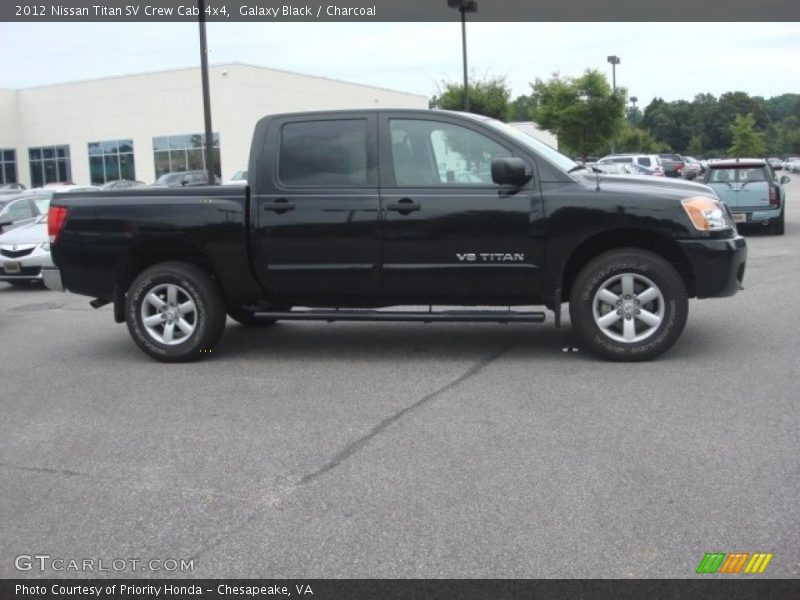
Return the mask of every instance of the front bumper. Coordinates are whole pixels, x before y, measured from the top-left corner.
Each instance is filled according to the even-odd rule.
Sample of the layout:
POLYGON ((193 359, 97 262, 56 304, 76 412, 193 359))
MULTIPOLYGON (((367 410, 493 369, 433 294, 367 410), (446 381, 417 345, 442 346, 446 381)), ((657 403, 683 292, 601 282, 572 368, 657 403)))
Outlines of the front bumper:
MULTIPOLYGON (((0 253, 0 281, 42 281, 42 269, 53 266, 53 264, 50 252, 42 249, 38 245, 26 254, 19 256, 7 256, 0 253)), ((4 245, 0 247, 0 252, 5 252, 9 250, 17 250, 17 246, 4 245)))
POLYGON ((696 296, 700 298, 732 296, 742 289, 742 285, 747 257, 747 245, 745 239, 737 234, 735 238, 678 240, 678 242, 687 257, 694 275, 696 296))

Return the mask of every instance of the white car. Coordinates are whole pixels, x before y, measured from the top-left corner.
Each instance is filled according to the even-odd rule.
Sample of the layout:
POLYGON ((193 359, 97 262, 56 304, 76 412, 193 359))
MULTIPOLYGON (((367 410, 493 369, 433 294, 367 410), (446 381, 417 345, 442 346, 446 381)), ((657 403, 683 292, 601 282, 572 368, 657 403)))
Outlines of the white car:
POLYGON ((606 156, 597 161, 598 164, 637 164, 641 166, 654 171, 656 175, 664 175, 664 171, 661 159, 657 154, 616 154, 606 156))
POLYGON ((48 233, 47 213, 39 217, 32 223, 14 229, 0 236, 0 280, 19 286, 42 281, 42 267, 54 267, 51 256, 48 233))
POLYGON ((248 170, 239 170, 228 180, 223 183, 223 185, 248 185, 248 170))

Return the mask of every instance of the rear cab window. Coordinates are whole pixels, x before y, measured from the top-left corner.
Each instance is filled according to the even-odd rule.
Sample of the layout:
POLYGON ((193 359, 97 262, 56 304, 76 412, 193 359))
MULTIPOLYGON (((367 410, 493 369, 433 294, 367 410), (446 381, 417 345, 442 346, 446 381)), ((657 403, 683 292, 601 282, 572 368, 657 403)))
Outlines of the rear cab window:
POLYGON ((363 187, 368 185, 368 133, 367 120, 354 118, 290 122, 284 124, 281 129, 278 159, 278 179, 284 185, 292 187, 363 187))

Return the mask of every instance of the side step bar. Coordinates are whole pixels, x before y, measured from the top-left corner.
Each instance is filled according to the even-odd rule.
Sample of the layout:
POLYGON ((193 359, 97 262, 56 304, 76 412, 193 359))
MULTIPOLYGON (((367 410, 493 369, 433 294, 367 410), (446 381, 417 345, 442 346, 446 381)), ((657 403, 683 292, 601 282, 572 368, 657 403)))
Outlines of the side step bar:
POLYGON ((261 317, 272 318, 280 320, 313 321, 369 321, 392 322, 495 322, 499 323, 522 322, 528 322, 541 323, 545 321, 545 312, 488 311, 450 310, 433 312, 421 311, 348 310, 325 309, 325 310, 314 309, 312 310, 273 311, 257 311, 255 314, 261 317))

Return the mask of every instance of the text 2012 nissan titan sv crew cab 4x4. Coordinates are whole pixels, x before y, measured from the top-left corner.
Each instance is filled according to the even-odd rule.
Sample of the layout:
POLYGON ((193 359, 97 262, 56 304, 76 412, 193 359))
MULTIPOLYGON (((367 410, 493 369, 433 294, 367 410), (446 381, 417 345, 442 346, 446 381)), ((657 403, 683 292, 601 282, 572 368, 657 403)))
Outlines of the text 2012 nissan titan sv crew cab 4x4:
POLYGON ((93 297, 93 307, 113 302, 116 322, 125 322, 141 350, 160 361, 187 361, 204 355, 219 341, 228 315, 245 325, 265 325, 280 320, 467 321, 542 322, 545 313, 469 308, 481 306, 546 305, 559 323, 562 302, 568 301, 572 326, 586 347, 611 360, 644 360, 658 355, 675 343, 686 323, 689 297, 731 296, 742 286, 747 246, 712 188, 676 179, 604 175, 590 172, 537 140, 497 121, 476 115, 424 110, 365 110, 273 115, 261 119, 254 130, 247 187, 217 186, 56 195, 51 204, 48 221, 55 269, 44 273, 47 286, 93 297), (389 310, 385 306, 420 305, 463 305, 466 310, 389 310))

